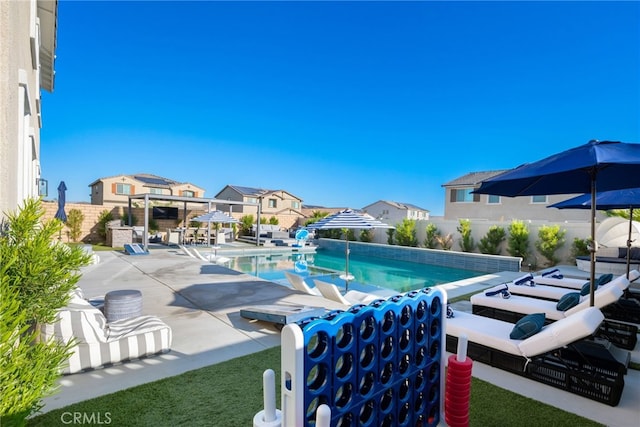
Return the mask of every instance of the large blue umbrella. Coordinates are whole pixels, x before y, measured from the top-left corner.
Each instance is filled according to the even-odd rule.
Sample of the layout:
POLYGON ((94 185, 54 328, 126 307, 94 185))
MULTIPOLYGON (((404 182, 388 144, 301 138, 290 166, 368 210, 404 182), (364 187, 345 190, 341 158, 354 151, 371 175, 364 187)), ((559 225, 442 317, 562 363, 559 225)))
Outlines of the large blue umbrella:
POLYGON ((58 192, 58 209, 54 217, 65 223, 67 222, 67 216, 65 212, 66 192, 67 188, 64 182, 62 180, 57 188, 58 192))
MULTIPOLYGON (((335 213, 307 226, 308 229, 326 230, 329 229, 351 229, 396 228, 377 220, 370 216, 359 214, 350 209, 345 210, 335 213)), ((347 234, 345 233, 345 274, 340 276, 347 283, 345 287, 348 291, 348 282, 354 278, 349 272, 349 242, 347 234)))
MULTIPOLYGON (((510 197, 540 195, 585 193, 591 194, 591 237, 593 243, 590 248, 591 262, 591 283, 595 283, 595 218, 596 202, 595 197, 597 192, 640 187, 640 144, 625 143, 610 141, 591 141, 588 143, 553 155, 533 163, 525 164, 484 181, 473 193, 489 194, 510 197)), ((594 305, 594 289, 592 285, 590 293, 590 305, 594 305)))
MULTIPOLYGON (((596 210, 629 209, 629 232, 627 242, 627 278, 629 277, 630 265, 630 257, 632 241, 633 210, 640 207, 640 188, 633 188, 629 189, 615 190, 600 192, 596 193, 596 210)), ((583 195, 550 205, 549 208, 568 209, 591 209, 591 194, 583 194, 583 195)))

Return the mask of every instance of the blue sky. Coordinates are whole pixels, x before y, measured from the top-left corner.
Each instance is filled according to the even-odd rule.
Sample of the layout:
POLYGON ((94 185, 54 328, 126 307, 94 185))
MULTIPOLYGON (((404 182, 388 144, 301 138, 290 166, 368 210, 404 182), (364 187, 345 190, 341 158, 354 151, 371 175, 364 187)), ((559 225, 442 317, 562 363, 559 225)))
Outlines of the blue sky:
POLYGON ((360 208, 381 199, 414 204, 441 216, 444 211, 444 183, 469 172, 512 168, 585 143, 592 139, 640 142, 640 2, 343 2, 237 2, 59 1, 55 91, 43 94, 43 121, 41 149, 42 176, 48 180, 51 199, 60 180, 66 181, 68 201, 89 201, 89 184, 100 177, 122 174, 150 173, 204 187, 211 198, 227 184, 285 190, 313 205, 360 208))

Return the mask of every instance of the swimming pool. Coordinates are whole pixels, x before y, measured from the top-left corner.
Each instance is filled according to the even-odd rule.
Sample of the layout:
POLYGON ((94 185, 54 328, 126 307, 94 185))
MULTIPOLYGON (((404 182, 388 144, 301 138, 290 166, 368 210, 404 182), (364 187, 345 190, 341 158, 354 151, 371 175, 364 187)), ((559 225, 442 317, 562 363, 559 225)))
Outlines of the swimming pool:
MULTIPOLYGON (((389 289, 399 292, 405 292, 482 275, 487 273, 475 271, 451 268, 434 265, 372 257, 366 257, 353 254, 349 257, 349 273, 355 277, 349 284, 350 289, 357 289, 370 290, 371 286, 389 289)), ((229 267, 235 270, 254 275, 269 281, 284 284, 289 284, 283 272, 288 271, 301 275, 307 279, 311 277, 333 282, 342 287, 346 284, 338 275, 344 274, 345 264, 344 252, 322 251, 304 254, 290 253, 253 256, 244 256, 231 258, 229 267)))

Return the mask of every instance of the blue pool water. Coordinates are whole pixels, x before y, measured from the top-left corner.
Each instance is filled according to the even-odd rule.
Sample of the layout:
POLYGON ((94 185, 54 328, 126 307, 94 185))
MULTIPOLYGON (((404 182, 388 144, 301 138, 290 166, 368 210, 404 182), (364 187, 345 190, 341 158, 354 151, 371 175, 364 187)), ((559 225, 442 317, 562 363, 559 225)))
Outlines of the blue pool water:
MULTIPOLYGON (((487 273, 457 269, 432 265, 370 257, 351 255, 349 259, 349 273, 354 276, 354 280, 350 282, 349 287, 354 288, 372 286, 389 289, 399 292, 405 292, 482 275, 487 273)), ((317 253, 303 254, 278 254, 254 256, 244 256, 231 259, 230 268, 274 282, 284 284, 288 283, 283 271, 290 271, 307 278, 317 278, 344 286, 344 281, 338 277, 345 272, 345 256, 343 252, 318 251, 317 253)))

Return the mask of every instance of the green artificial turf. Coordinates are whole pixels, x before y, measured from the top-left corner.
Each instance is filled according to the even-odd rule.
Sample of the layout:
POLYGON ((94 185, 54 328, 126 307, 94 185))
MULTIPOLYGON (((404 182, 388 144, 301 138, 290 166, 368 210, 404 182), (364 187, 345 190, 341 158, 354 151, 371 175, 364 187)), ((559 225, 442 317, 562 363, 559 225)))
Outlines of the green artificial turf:
MULTIPOLYGON (((189 372, 184 374, 135 387, 52 411, 29 420, 27 425, 47 427, 68 425, 73 414, 93 418, 93 423, 84 423, 84 425, 137 426, 198 426, 233 427, 251 426, 254 415, 263 409, 262 374, 267 369, 273 369, 276 374, 277 407, 280 407, 280 346, 267 350, 189 372)), ((519 395, 474 378, 472 384, 470 407, 470 426, 597 426, 601 425, 578 416, 519 395)))

